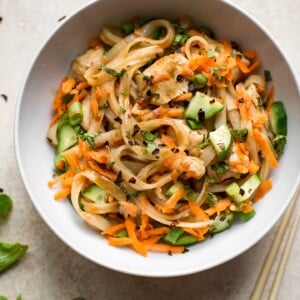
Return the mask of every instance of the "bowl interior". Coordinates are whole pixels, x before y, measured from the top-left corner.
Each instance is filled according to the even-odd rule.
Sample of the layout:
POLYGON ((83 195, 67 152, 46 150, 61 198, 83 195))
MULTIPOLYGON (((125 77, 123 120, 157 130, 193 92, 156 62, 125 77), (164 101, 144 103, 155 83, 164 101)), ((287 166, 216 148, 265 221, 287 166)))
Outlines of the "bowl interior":
POLYGON ((248 15, 224 1, 188 0, 188 6, 186 0, 153 0, 149 1, 133 0, 101 0, 88 5, 66 20, 47 40, 31 66, 18 103, 15 122, 15 138, 17 158, 21 174, 27 190, 36 208, 45 221, 59 237, 80 254, 97 263, 110 268, 132 274, 150 276, 172 276, 188 274, 207 269, 233 258, 247 249, 259 240, 276 222, 287 206, 299 180, 300 161, 297 154, 300 144, 297 119, 300 114, 299 94, 295 80, 287 62, 282 53, 267 33, 248 15), (141 257, 132 251, 108 246, 106 240, 87 226, 73 210, 68 201, 58 202, 53 200, 53 190, 48 189, 47 182, 52 177, 53 159, 54 152, 46 139, 47 128, 51 117, 51 105, 54 93, 60 81, 68 72, 72 59, 86 49, 89 40, 97 34, 102 26, 106 24, 118 25, 136 16, 143 18, 156 17, 175 18, 190 14, 195 23, 209 27, 219 38, 238 42, 245 49, 255 49, 263 63, 262 69, 271 70, 276 90, 276 98, 285 102, 288 115, 288 143, 284 156, 280 159, 280 168, 272 172, 274 187, 266 197, 255 205, 257 213, 254 219, 242 225, 233 226, 227 231, 191 248, 185 255, 167 255, 151 253, 147 258, 141 257))

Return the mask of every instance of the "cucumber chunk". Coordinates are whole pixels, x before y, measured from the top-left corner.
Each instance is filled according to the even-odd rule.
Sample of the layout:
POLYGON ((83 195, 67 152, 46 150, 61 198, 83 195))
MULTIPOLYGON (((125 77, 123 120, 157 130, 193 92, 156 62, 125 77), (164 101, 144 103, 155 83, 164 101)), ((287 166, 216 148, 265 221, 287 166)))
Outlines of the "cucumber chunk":
POLYGON ((82 193, 83 196, 88 199, 98 204, 102 204, 107 202, 107 192, 102 189, 102 188, 95 184, 92 184, 86 188, 82 193))
POLYGON ((215 131, 210 132, 208 139, 211 144, 213 147, 219 159, 219 160, 223 161, 228 157, 230 150, 229 152, 232 142, 232 136, 230 131, 227 125, 225 124, 216 129, 215 131))
POLYGON ((231 225, 233 221, 233 213, 229 212, 230 211, 226 211, 217 216, 212 225, 210 225, 209 230, 212 233, 218 233, 223 231, 229 228, 231 225))
POLYGON ((57 152, 60 153, 66 150, 72 146, 77 142, 77 135, 75 130, 69 125, 62 125, 58 130, 57 137, 58 139, 57 152))
POLYGON ((196 92, 195 96, 192 98, 185 112, 185 118, 192 120, 198 123, 208 119, 220 112, 224 107, 225 106, 216 99, 208 96, 203 93, 199 92, 196 92))
POLYGON ((238 203, 242 202, 250 198, 255 192, 261 183, 261 180, 257 174, 252 174, 249 179, 240 186, 236 183, 234 182, 227 187, 225 191, 231 198, 234 201, 238 203))
POLYGON ((185 186, 180 182, 178 182, 174 184, 165 192, 165 196, 170 197, 179 189, 185 186))
POLYGON ((271 105, 270 110, 270 115, 269 115, 271 127, 273 132, 277 135, 282 135, 286 136, 287 134, 287 115, 284 104, 280 101, 276 101, 271 105))

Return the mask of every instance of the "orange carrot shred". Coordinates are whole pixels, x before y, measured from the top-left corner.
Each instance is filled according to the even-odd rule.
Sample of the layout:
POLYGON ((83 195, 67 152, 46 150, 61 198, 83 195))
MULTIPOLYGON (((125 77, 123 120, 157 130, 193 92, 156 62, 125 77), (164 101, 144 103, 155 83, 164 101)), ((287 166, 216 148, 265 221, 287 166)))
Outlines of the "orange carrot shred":
POLYGON ((199 221, 205 221, 209 220, 209 218, 207 214, 204 211, 198 204, 198 203, 192 200, 190 201, 189 202, 189 207, 191 211, 194 215, 198 217, 199 221))
POLYGON ((146 244, 145 246, 147 250, 150 250, 160 252, 165 252, 170 254, 177 253, 182 253, 185 251, 185 247, 181 246, 171 246, 166 244, 158 243, 156 244, 146 244))
POLYGON ((256 201, 257 201, 264 197, 266 193, 270 191, 272 188, 272 180, 269 178, 260 185, 255 195, 253 200, 256 201))
POLYGON ((111 227, 103 231, 102 232, 103 235, 114 235, 118 232, 123 229, 125 229, 125 223, 119 223, 121 224, 114 225, 111 227))
POLYGON ((192 98, 193 94, 190 92, 186 92, 188 93, 184 93, 180 95, 173 99, 173 101, 178 102, 188 100, 192 98))
POLYGON ((184 196, 185 192, 185 191, 184 187, 181 187, 166 201, 164 208, 169 209, 173 209, 179 200, 184 196))
POLYGON ((113 237, 109 236, 111 237, 107 237, 108 243, 113 246, 123 246, 132 244, 132 239, 127 237, 123 237, 119 238, 117 237, 113 237))
POLYGON ((278 166, 278 162, 268 140, 268 138, 263 135, 258 129, 254 128, 253 131, 254 138, 256 141, 268 162, 271 168, 277 168, 278 166))
POLYGON ((210 208, 206 210, 205 209, 205 213, 209 216, 211 216, 217 213, 221 212, 225 210, 230 206, 231 202, 231 201, 225 198, 218 201, 215 205, 210 208))
POLYGON ((64 188, 55 193, 54 198, 56 200, 58 200, 66 198, 71 192, 71 188, 64 188))
POLYGON ((164 134, 163 133, 161 137, 162 143, 163 143, 167 145, 167 147, 171 148, 175 148, 176 146, 176 145, 173 139, 168 136, 164 134))

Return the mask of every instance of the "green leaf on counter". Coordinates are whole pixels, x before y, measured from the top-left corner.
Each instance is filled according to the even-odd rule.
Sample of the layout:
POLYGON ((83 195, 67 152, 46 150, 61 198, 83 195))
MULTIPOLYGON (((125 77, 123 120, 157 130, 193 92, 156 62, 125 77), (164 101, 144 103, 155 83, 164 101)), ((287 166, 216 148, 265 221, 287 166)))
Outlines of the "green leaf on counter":
POLYGON ((14 264, 24 256, 28 248, 28 245, 24 245, 19 243, 12 244, 0 242, 0 273, 7 269, 14 264))
POLYGON ((0 300, 8 300, 8 298, 4 296, 0 295, 0 300))
POLYGON ((11 199, 8 195, 4 194, 0 194, 0 218, 4 218, 8 216, 8 215, 12 209, 13 204, 11 199))

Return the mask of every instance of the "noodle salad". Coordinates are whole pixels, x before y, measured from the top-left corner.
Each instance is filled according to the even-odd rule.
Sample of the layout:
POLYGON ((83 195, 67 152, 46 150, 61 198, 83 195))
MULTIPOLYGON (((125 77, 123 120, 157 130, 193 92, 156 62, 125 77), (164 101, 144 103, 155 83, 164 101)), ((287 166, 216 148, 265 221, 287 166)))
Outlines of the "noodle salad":
POLYGON ((69 198, 76 212, 89 226, 101 232, 110 245, 121 247, 126 246, 145 256, 149 250, 169 253, 185 253, 188 247, 230 227, 234 220, 247 221, 255 215, 254 202, 262 198, 272 187, 272 181, 269 175, 271 170, 278 167, 278 159, 285 149, 287 130, 287 116, 283 102, 275 101, 272 77, 269 71, 259 72, 260 62, 254 50, 243 51, 237 43, 217 39, 206 29, 193 25, 189 18, 185 17, 173 22, 165 19, 142 21, 137 18, 119 27, 103 27, 99 35, 91 40, 87 51, 74 59, 68 76, 63 79, 54 98, 52 106, 54 113, 48 131, 47 138, 55 148, 54 176, 47 186, 56 188, 54 196, 56 200, 69 198))

